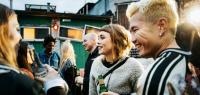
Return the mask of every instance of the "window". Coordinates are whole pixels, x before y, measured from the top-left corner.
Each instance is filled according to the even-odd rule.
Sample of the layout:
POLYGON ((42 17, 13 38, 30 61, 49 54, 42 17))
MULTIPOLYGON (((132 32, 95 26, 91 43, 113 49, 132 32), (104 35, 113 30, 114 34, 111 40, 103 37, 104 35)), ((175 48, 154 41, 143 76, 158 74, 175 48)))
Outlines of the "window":
POLYGON ((100 28, 98 27, 93 26, 89 25, 85 25, 84 31, 84 35, 88 33, 94 32, 98 34, 100 28))
POLYGON ((23 35, 24 33, 23 38, 26 39, 30 40, 35 38, 35 29, 33 28, 24 28, 24 30, 23 35))
POLYGON ((51 30, 47 27, 22 27, 21 30, 21 34, 23 38, 23 39, 27 40, 42 39, 47 35, 49 34, 49 30, 51 30))
POLYGON ((80 29, 73 28, 61 26, 60 29, 60 37, 65 37, 74 39, 78 40, 82 40, 82 30, 80 29))
POLYGON ((117 20, 119 24, 123 26, 127 29, 129 29, 129 22, 125 14, 126 14, 126 10, 128 6, 127 4, 120 4, 118 5, 117 6, 117 20))

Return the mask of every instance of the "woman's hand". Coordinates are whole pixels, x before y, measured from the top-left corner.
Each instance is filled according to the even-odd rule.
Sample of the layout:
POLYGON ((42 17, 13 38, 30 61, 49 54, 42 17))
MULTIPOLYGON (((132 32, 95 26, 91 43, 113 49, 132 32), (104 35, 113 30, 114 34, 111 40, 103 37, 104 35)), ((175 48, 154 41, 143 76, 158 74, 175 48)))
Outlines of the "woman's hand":
POLYGON ((50 79, 51 79, 55 78, 59 76, 58 72, 55 70, 50 66, 46 64, 45 63, 44 68, 48 69, 47 70, 47 75, 44 77, 36 77, 36 79, 37 79, 44 82, 50 79))

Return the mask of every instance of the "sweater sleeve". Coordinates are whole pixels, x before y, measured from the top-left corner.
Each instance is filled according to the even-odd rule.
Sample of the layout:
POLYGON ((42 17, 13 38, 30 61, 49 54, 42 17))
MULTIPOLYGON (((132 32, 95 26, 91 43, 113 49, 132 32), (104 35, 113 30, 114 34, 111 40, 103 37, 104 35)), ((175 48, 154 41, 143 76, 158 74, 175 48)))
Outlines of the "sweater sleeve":
POLYGON ((136 59, 132 65, 134 66, 133 72, 131 76, 131 80, 132 84, 131 82, 132 86, 133 88, 134 86, 133 91, 134 92, 136 92, 137 86, 137 82, 139 78, 144 70, 144 69, 143 65, 138 61, 136 59))
POLYGON ((95 81, 95 75, 94 77, 95 73, 95 68, 98 66, 94 63, 96 62, 94 59, 94 61, 91 68, 90 75, 89 88, 89 95, 98 95, 97 92, 97 87, 95 81))

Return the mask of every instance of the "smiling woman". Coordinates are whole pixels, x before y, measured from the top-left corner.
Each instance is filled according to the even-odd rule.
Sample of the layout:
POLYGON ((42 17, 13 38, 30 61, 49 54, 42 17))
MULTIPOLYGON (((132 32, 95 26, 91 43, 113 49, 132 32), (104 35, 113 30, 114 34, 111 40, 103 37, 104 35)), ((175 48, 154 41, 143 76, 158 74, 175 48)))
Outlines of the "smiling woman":
POLYGON ((142 73, 143 69, 143 66, 135 60, 137 59, 127 57, 132 45, 131 40, 130 33, 123 26, 116 24, 110 24, 102 27, 100 30, 98 38, 98 44, 97 44, 99 51, 100 56, 95 59, 92 65, 91 71, 90 74, 90 78, 89 95, 95 95, 102 94, 98 91, 100 90, 100 85, 98 84, 98 80, 100 83, 99 76, 104 76, 103 80, 108 90, 116 93, 123 94, 130 94, 135 92, 135 90, 136 82, 142 73), (115 68, 114 71, 111 71, 112 68, 115 68))

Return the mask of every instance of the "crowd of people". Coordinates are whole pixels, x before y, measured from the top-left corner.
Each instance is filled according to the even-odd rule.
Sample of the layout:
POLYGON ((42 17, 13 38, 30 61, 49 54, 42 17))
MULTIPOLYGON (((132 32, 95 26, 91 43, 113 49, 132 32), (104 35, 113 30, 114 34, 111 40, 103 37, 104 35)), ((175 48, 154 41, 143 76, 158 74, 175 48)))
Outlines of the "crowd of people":
POLYGON ((139 0, 141 1, 131 3, 127 8, 126 13, 130 26, 129 30, 118 24, 111 24, 105 25, 98 29, 98 33, 94 32, 88 33, 84 35, 82 45, 89 54, 85 63, 84 76, 78 75, 76 63, 76 56, 73 46, 69 40, 62 42, 59 55, 54 49, 57 40, 51 35, 44 36, 44 43, 43 41, 44 50, 38 53, 35 51, 34 46, 22 39, 19 32, 19 25, 16 14, 13 10, 2 4, 0 4, 0 80, 0 95, 200 95, 200 54, 199 50, 200 46, 200 38, 198 29, 194 26, 186 22, 180 23, 175 1, 173 0, 139 0), (149 62, 148 58, 154 59, 149 62))

